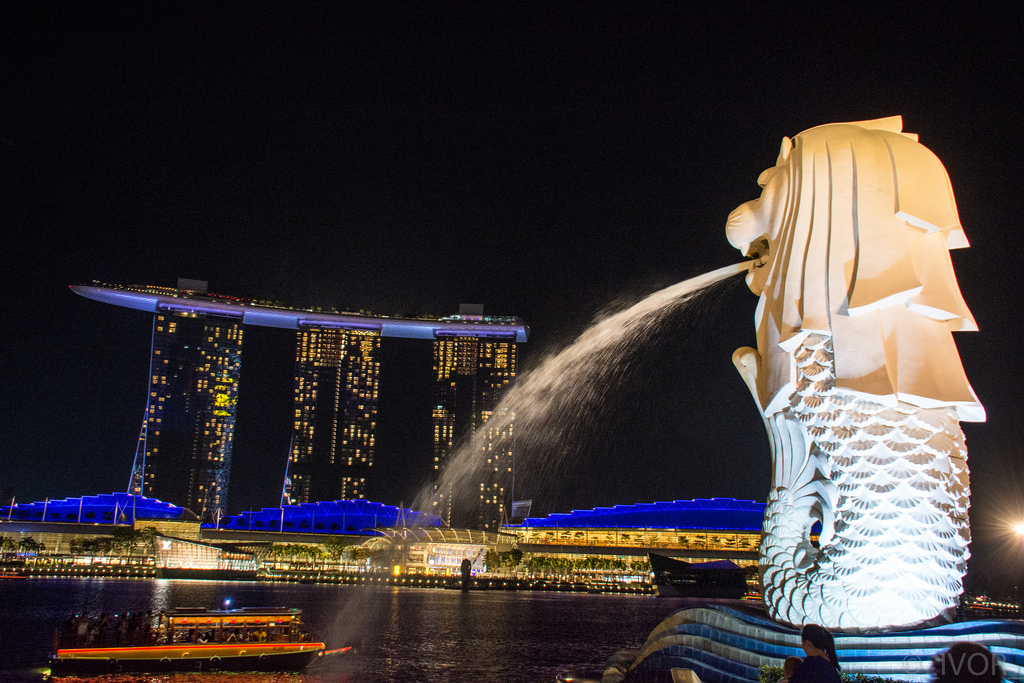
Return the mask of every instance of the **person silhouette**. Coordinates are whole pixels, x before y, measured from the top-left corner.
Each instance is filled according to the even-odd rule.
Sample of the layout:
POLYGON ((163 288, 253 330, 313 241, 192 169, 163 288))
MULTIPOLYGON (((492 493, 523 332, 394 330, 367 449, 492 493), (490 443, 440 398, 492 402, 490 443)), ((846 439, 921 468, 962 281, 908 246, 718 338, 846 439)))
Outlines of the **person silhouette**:
POLYGON ((468 557, 463 559, 461 564, 462 586, 462 591, 468 591, 470 586, 471 580, 472 562, 468 557))
POLYGON ((932 661, 932 682, 937 683, 999 683, 1003 678, 1003 673, 997 658, 984 646, 970 642, 956 642, 947 650, 937 655, 932 661))
POLYGON ((801 631, 802 647, 806 656, 794 675, 790 679, 790 683, 840 683, 841 679, 839 673, 840 668, 835 650, 834 637, 823 627, 816 624, 806 624, 801 631))

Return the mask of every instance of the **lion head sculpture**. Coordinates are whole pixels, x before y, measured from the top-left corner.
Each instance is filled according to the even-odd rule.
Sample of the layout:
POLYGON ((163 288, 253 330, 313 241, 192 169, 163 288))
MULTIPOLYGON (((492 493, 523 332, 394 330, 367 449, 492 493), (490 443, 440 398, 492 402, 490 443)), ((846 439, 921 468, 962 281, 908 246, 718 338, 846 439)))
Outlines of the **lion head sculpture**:
POLYGON ((756 322, 759 356, 754 391, 766 416, 782 408, 791 394, 794 375, 790 355, 810 333, 830 335, 834 346, 835 386, 887 403, 903 402, 926 408, 949 405, 963 421, 984 421, 984 411, 965 377, 951 331, 978 329, 959 292, 948 249, 967 247, 948 176, 938 157, 918 142, 915 134, 903 133, 900 116, 870 121, 823 125, 784 139, 776 165, 762 173, 757 182, 764 189, 760 198, 743 204, 731 213, 727 226, 728 241, 746 255, 762 259, 764 265, 748 274, 747 283, 760 298, 756 322))

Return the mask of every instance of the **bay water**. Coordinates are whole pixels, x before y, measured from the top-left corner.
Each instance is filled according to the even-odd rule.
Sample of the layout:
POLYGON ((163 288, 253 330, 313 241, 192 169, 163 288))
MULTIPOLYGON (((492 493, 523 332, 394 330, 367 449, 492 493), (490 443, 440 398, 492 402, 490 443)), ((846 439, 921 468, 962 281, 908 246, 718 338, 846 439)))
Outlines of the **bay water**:
POLYGON ((254 607, 281 606, 301 608, 306 626, 327 643, 328 649, 354 646, 354 651, 325 658, 322 665, 296 674, 174 674, 104 677, 109 681, 146 681, 150 683, 286 683, 447 681, 552 682, 566 670, 599 676, 607 659, 620 649, 639 647, 661 620, 683 604, 680 600, 644 596, 546 592, 466 591, 379 586, 353 586, 134 579, 79 579, 33 578, 22 580, 0 580, 0 681, 15 683, 43 680, 54 632, 73 612, 116 613, 151 610, 155 613, 174 607, 254 607))

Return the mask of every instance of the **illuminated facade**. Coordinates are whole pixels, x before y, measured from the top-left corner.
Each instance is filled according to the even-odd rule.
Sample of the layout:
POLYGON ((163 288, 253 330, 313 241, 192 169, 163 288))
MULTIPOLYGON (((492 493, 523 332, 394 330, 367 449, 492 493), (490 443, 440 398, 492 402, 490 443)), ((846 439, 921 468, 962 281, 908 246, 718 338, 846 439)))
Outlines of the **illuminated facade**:
POLYGON ((141 494, 181 504, 202 518, 212 518, 225 511, 228 496, 243 336, 240 321, 186 312, 162 311, 155 313, 147 411, 145 419, 145 459, 135 464, 143 479, 141 494))
POLYGON ((379 528, 374 532, 380 537, 364 543, 363 546, 371 550, 390 552, 400 548, 399 562, 401 574, 426 575, 460 576, 462 561, 469 558, 471 564, 471 574, 476 575, 486 570, 485 560, 487 549, 494 547, 500 542, 497 533, 478 530, 422 527, 379 528))
MULTIPOLYGON (((498 336, 438 335, 434 342, 434 375, 436 398, 433 417, 435 491, 434 512, 452 526, 497 530, 501 522, 512 473, 512 416, 497 414, 500 399, 516 375, 517 353, 514 335, 498 336), (477 480, 469 483, 476 488, 473 496, 461 495, 454 505, 449 484, 440 483, 439 477, 457 447, 463 444, 478 451, 472 464, 477 480)), ((461 318, 472 317, 464 309, 461 318)))
POLYGON ((583 555, 646 558, 649 551, 693 562, 729 560, 741 566, 757 566, 764 503, 726 498, 713 498, 618 506, 551 514, 543 518, 529 518, 515 525, 503 525, 501 532, 516 535, 519 548, 527 552, 557 557, 576 557, 583 555))
POLYGON ((255 573, 258 568, 257 558, 251 553, 226 546, 220 546, 158 535, 153 537, 153 548, 157 567, 162 569, 223 570, 255 573))
POLYGON ((287 499, 293 503, 307 503, 324 500, 345 500, 365 498, 374 458, 378 395, 380 332, 376 330, 360 330, 306 326, 297 333, 294 409, 294 428, 290 461, 290 488, 287 499))

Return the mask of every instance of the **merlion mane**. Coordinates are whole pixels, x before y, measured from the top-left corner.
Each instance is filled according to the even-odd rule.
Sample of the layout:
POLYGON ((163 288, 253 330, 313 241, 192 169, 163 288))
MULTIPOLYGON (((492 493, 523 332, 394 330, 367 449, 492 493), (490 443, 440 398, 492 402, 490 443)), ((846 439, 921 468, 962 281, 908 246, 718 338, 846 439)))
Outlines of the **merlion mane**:
POLYGON ((733 358, 763 414, 772 450, 773 468, 760 560, 767 607, 774 618, 794 624, 816 622, 831 628, 858 631, 907 628, 950 618, 957 606, 969 552, 969 479, 960 421, 984 421, 985 414, 967 380, 951 332, 978 329, 957 286, 948 249, 967 247, 948 176, 938 157, 903 130, 900 116, 871 121, 823 125, 784 139, 776 165, 760 174, 762 196, 733 210, 726 225, 728 238, 740 251, 764 262, 747 276, 748 285, 760 298, 755 318, 757 349, 739 348, 733 358))

